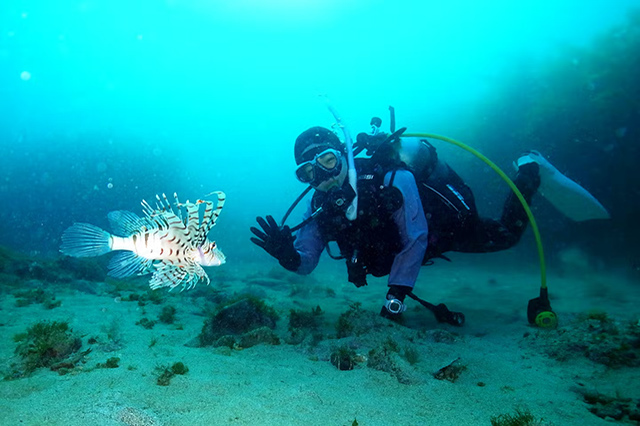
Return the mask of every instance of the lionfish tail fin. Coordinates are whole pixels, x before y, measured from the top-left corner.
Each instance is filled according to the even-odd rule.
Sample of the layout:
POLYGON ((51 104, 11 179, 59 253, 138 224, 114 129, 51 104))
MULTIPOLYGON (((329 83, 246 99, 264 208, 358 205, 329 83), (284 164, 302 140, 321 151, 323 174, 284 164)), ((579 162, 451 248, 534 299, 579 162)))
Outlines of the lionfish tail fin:
POLYGON ((62 236, 62 242, 60 250, 63 254, 74 257, 96 257, 107 253, 111 251, 111 235, 107 232, 96 226, 85 223, 76 223, 65 230, 62 236))

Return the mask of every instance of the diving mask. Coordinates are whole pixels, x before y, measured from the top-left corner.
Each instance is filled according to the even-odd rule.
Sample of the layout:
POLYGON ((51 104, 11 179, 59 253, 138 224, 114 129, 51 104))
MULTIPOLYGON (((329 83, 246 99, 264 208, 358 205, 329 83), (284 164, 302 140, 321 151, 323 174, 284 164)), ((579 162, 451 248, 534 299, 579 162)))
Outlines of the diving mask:
POLYGON ((340 174, 342 166, 342 154, 338 151, 334 149, 327 149, 314 156, 313 160, 307 161, 300 164, 296 170, 296 176, 301 182, 311 184, 312 186, 316 186, 325 181, 340 174))

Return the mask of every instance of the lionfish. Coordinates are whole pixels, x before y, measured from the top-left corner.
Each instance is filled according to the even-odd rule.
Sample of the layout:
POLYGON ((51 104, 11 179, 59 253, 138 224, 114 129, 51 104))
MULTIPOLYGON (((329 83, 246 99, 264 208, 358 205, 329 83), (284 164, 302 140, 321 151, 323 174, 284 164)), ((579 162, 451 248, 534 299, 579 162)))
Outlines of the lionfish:
POLYGON ((201 280, 209 284, 210 280, 202 266, 218 266, 225 263, 225 257, 214 242, 209 241, 207 237, 222 210, 226 197, 220 190, 207 195, 217 194, 217 203, 215 207, 211 201, 198 200, 194 203, 180 203, 174 192, 176 211, 174 211, 165 194, 158 196, 155 209, 143 199, 142 203, 144 216, 140 217, 129 211, 114 211, 109 213, 108 218, 114 234, 93 225, 85 223, 75 223, 63 233, 60 251, 66 255, 74 257, 96 257, 112 251, 121 251, 110 260, 108 275, 117 278, 153 273, 149 283, 151 290, 169 286, 171 290, 182 284, 182 290, 194 288, 201 280), (204 204, 204 211, 200 222, 200 206, 204 204))

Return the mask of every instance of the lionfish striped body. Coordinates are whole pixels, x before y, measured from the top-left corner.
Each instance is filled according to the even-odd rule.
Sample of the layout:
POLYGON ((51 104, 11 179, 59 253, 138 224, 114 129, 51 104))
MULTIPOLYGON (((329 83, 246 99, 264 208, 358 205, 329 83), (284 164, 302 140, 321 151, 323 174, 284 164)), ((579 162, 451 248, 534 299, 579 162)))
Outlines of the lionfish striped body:
POLYGON ((198 200, 194 203, 180 203, 175 193, 175 212, 164 193, 161 197, 156 195, 157 202, 155 207, 142 200, 144 216, 140 217, 130 211, 116 211, 109 213, 108 218, 113 229, 113 235, 93 225, 82 223, 75 223, 62 234, 61 252, 72 257, 93 257, 117 250, 122 252, 114 256, 109 263, 109 275, 118 278, 153 273, 150 283, 152 289, 167 287, 174 288, 182 284, 182 290, 194 288, 201 280, 209 284, 210 280, 202 266, 218 266, 225 263, 225 257, 214 242, 209 241, 207 237, 222 209, 226 198, 223 192, 218 191, 211 193, 217 195, 217 204, 215 208, 211 201, 198 200), (200 207, 205 207, 200 221, 200 207))

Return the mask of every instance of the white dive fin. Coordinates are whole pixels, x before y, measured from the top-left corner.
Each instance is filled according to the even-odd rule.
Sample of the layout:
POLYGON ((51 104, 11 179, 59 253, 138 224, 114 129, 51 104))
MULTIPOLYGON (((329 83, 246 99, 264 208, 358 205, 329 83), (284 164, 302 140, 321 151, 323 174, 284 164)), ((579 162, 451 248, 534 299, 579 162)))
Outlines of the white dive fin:
POLYGON ((556 208, 567 217, 575 221, 583 221, 597 219, 609 219, 610 215, 603 205, 585 189, 575 182, 562 174, 537 151, 531 151, 531 152, 519 158, 516 165, 518 167, 524 164, 534 162, 540 165, 540 177, 541 181, 539 189, 540 194, 545 198, 556 208))

